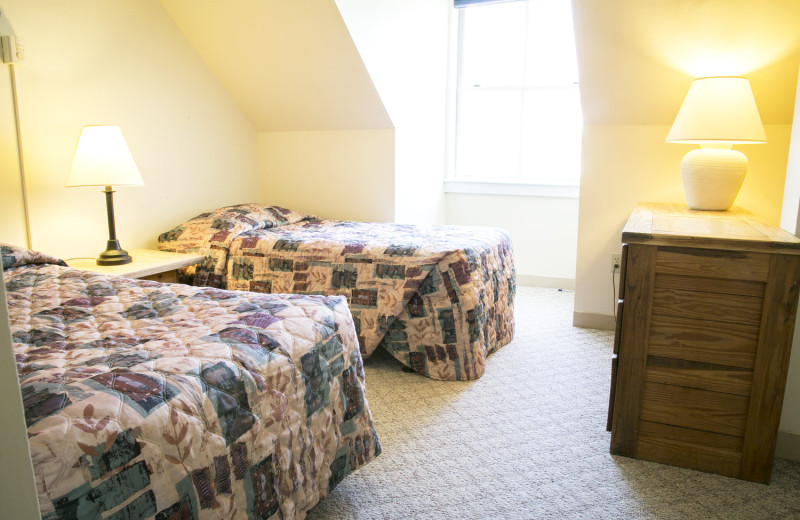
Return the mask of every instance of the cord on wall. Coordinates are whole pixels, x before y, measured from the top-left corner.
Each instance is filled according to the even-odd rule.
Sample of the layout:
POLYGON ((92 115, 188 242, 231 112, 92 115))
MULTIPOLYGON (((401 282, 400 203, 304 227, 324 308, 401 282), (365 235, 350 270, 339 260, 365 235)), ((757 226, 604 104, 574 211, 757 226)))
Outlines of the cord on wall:
POLYGON ((619 268, 619 266, 615 265, 611 273, 612 283, 612 290, 613 314, 616 321, 617 316, 616 314, 617 306, 617 293, 615 279, 617 271, 619 268))

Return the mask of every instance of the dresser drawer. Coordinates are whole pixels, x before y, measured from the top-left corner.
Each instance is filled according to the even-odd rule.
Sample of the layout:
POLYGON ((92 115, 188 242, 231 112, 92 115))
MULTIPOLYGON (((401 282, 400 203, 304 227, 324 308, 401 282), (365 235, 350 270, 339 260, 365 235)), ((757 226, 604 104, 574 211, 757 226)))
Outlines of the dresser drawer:
POLYGON ((693 319, 683 316, 667 316, 653 315, 651 319, 648 346, 648 355, 752 369, 754 365, 760 326, 751 324, 722 323, 713 321, 693 319))
POLYGON ((655 273, 714 278, 729 280, 747 280, 765 282, 768 276, 770 254, 746 252, 731 250, 679 248, 676 247, 659 247, 656 259, 655 273))
POLYGON ((653 292, 652 309, 653 316, 665 316, 682 317, 720 323, 744 324, 757 326, 761 320, 763 299, 755 297, 734 295, 728 295, 668 288, 662 288, 656 287, 653 292))

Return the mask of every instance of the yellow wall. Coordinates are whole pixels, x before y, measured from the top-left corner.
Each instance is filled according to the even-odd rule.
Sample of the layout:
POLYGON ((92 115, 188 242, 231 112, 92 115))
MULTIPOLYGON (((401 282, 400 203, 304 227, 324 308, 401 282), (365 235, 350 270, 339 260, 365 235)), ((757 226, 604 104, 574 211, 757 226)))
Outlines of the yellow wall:
POLYGON ((253 123, 258 136, 259 188, 246 198, 332 218, 380 221, 390 221, 394 219, 395 197, 394 134, 391 121, 333 0, 239 0, 222 4, 216 0, 159 0, 216 77, 253 123))
MULTIPOLYGON (((620 237, 622 229, 636 203, 647 201, 684 203, 679 171, 681 158, 692 146, 664 143, 670 125, 635 126, 631 125, 593 125, 585 127, 583 149, 583 175, 581 181, 575 309, 578 324, 582 314, 600 314, 608 317, 608 322, 612 323, 614 296, 611 291, 610 255, 621 251, 620 237)), ((780 215, 780 206, 786 169, 786 159, 791 127, 787 125, 766 125, 768 144, 740 147, 749 158, 749 171, 736 204, 758 214, 777 226, 780 215)))
MULTIPOLYGON (((693 78, 708 75, 741 75, 750 79, 769 142, 763 145, 737 146, 749 159, 749 171, 736 203, 777 225, 780 220, 800 56, 800 3, 795 0, 773 0, 758 2, 743 0, 667 0, 656 2, 633 0, 573 0, 585 126, 579 217, 575 304, 575 322, 611 325, 614 297, 610 289, 609 256, 620 249, 620 233, 634 204, 639 201, 684 202, 679 171, 681 157, 693 147, 663 142, 693 78)), ((790 366, 781 432, 800 434, 800 416, 796 412, 800 398, 800 365, 796 361, 798 353, 796 348, 790 366)))
MULTIPOLYGON (((27 57, 19 69, 25 151, 28 169, 34 247, 65 257, 96 255, 106 239, 105 214, 99 188, 62 188, 82 124, 116 124, 121 126, 146 184, 144 188, 121 188, 116 196, 118 233, 124 247, 152 246, 158 233, 208 208, 257 198, 325 216, 373 220, 442 221, 447 218, 441 184, 444 172, 444 121, 448 0, 335 0, 392 122, 382 115, 371 95, 362 127, 295 128, 292 112, 280 113, 281 126, 261 129, 253 120, 273 121, 260 104, 245 115, 222 87, 157 0, 3 0, 3 6, 18 34, 24 38, 27 57)), ((692 78, 704 74, 736 74, 750 77, 770 143, 739 148, 750 158, 750 171, 738 203, 777 224, 780 211, 800 48, 800 3, 795 0, 661 0, 574 0, 585 123, 582 183, 578 217, 575 312, 610 317, 612 312, 608 256, 619 249, 619 233, 634 203, 645 200, 682 202, 678 169, 680 159, 691 147, 663 142, 692 78)), ((0 111, 0 242, 21 240, 19 199, 5 196, 19 190, 6 104, 0 111)), ((235 60, 236 48, 229 55, 246 78, 259 59, 235 60)), ((460 195, 451 197, 455 212, 475 199, 460 195)), ((276 63, 301 60, 304 50, 280 55, 276 63)), ((164 0, 163 4, 190 11, 194 3, 164 0)), ((208 0, 210 21, 221 3, 208 0)), ((272 7, 291 10, 289 3, 273 0, 272 7)), ((797 394, 787 394, 787 406, 797 406, 797 394)), ((534 239, 524 247, 534 255, 538 244, 534 239)), ((325 82, 308 86, 313 93, 325 89, 325 82)), ((7 85, 0 84, 0 99, 8 99, 7 85)), ((325 113, 340 122, 348 113, 325 113)), ((352 77, 364 78, 363 69, 352 69, 352 77)), ((309 9, 293 8, 301 20, 309 9)), ((281 79, 274 71, 261 80, 281 79)), ((224 34, 214 36, 221 46, 226 40, 224 34)), ((800 377, 793 368, 790 385, 800 377)), ((303 112, 313 122, 314 111, 303 112)))
MULTIPOLYGON (((122 128, 146 185, 141 188, 121 188, 116 195, 117 229, 124 248, 154 246, 157 234, 206 209, 247 199, 257 188, 257 137, 254 128, 224 91, 155 0, 70 0, 4 0, 2 5, 18 36, 24 39, 26 59, 17 67, 22 114, 23 140, 31 205, 33 246, 60 256, 94 256, 104 248, 107 237, 104 202, 98 188, 63 188, 81 126, 87 124, 117 124, 122 128)), ((14 399, 12 390, 4 387, 0 407, 3 469, 0 473, 0 498, 6 518, 37 518, 38 510, 24 427, 20 398, 14 399)), ((24 245, 17 151, 7 67, 0 66, 0 241, 24 245)), ((17 389, 4 294, 0 294, 0 380, 17 389)))
MULTIPOLYGON (((154 247, 157 234, 207 209, 246 200, 258 189, 257 140, 255 129, 209 71, 156 0, 78 0, 67 2, 55 0, 5 0, 2 4, 18 36, 24 39, 26 58, 18 68, 24 150, 31 207, 33 247, 63 257, 94 256, 104 248, 107 234, 104 200, 99 188, 63 188, 81 127, 87 124, 113 124, 121 127, 146 186, 122 188, 115 194, 117 232, 123 247, 154 247)), ((5 239, 6 222, 20 222, 18 209, 4 206, 0 209, 5 239)), ((17 182, 3 170, 2 191, 17 182)), ((10 99, 5 97, 0 103, 8 106, 10 99)), ((8 133, 2 129, 5 148, 8 133)), ((14 243, 19 241, 12 233, 8 235, 14 243)))
POLYGON ((351 37, 333 0, 238 0, 223 2, 216 0, 159 0, 185 36, 220 82, 253 123, 258 132, 363 130, 368 129, 391 129, 392 125, 351 37))
POLYGON ((288 132, 263 132, 258 135, 259 153, 259 167, 262 177, 260 200, 326 218, 368 221, 390 222, 394 219, 393 174, 394 130, 352 130, 348 131, 288 132))

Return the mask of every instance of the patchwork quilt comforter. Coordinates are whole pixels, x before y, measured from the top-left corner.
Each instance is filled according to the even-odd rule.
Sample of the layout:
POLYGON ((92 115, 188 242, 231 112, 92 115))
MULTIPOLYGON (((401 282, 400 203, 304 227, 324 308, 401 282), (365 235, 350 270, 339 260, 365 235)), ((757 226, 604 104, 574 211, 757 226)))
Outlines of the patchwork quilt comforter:
POLYGON ((43 519, 191 519, 300 518, 348 474, 380 454, 380 449, 365 394, 363 367, 353 323, 344 297, 256 294, 104 276, 69 268, 48 255, 2 246, 2 256, 12 334, 43 519))
POLYGON ((406 366, 435 380, 474 380, 484 373, 486 357, 512 339, 514 329, 513 308, 515 273, 510 239, 501 229, 457 226, 424 226, 327 220, 273 206, 242 204, 204 213, 159 236, 159 247, 163 250, 204 254, 206 261, 183 272, 184 281, 195 285, 261 292, 338 295, 346 296, 353 316, 363 357, 369 356, 380 345, 406 366))

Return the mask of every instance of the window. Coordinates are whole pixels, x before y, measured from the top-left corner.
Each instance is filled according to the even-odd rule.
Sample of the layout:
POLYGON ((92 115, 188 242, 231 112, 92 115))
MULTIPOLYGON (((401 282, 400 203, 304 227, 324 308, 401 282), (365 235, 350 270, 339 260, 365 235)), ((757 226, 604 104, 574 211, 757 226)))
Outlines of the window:
POLYGON ((451 114, 451 149, 449 185, 474 182, 521 185, 577 186, 579 181, 582 122, 571 6, 568 0, 520 0, 501 3, 479 4, 457 10, 458 39, 455 102, 455 115, 451 114))

